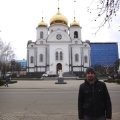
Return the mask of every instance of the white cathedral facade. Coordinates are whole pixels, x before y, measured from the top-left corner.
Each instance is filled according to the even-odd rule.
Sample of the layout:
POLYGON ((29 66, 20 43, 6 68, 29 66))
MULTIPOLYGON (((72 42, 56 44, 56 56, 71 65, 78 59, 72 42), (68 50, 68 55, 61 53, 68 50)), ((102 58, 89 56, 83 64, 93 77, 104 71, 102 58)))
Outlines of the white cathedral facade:
POLYGON ((27 44, 27 76, 34 77, 41 77, 41 75, 47 71, 52 71, 50 72, 58 73, 58 70, 60 70, 64 73, 74 73, 77 75, 80 73, 85 71, 87 67, 91 66, 90 51, 91 50, 89 41, 87 39, 84 43, 82 40, 81 35, 81 27, 79 23, 75 20, 75 16, 74 19, 74 21, 68 27, 68 21, 66 17, 60 13, 59 9, 58 7, 58 11, 50 20, 50 24, 49 26, 42 20, 38 25, 36 29, 36 41, 29 40, 27 44))

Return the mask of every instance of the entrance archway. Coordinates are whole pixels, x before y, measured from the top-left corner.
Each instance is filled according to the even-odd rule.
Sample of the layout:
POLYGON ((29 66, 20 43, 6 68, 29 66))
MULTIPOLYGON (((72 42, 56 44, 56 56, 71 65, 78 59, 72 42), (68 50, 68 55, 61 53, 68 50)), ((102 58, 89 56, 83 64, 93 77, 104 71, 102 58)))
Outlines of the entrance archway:
POLYGON ((63 64, 59 63, 56 65, 56 68, 57 74, 59 70, 62 70, 62 65, 63 64))

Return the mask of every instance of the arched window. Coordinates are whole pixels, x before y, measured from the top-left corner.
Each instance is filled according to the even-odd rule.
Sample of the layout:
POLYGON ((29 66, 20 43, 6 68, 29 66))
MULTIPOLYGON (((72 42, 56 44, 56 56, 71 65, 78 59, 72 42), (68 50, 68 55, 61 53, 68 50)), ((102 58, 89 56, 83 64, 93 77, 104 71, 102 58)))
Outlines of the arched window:
POLYGON ((60 60, 63 60, 63 54, 61 50, 60 53, 60 60))
POLYGON ((43 37, 43 32, 41 30, 40 35, 41 40, 43 37))
POLYGON ((43 54, 40 54, 39 59, 40 62, 43 62, 43 54))
POLYGON ((55 53, 56 59, 57 61, 58 59, 58 52, 55 53))
POLYGON ((76 30, 74 33, 74 38, 78 38, 78 32, 76 30))
POLYGON ((85 63, 89 62, 88 61, 87 56, 84 57, 85 63))
POLYGON ((79 55, 77 54, 75 54, 75 60, 76 62, 79 61, 79 55))
POLYGON ((33 63, 33 56, 31 56, 30 59, 30 63, 33 63))

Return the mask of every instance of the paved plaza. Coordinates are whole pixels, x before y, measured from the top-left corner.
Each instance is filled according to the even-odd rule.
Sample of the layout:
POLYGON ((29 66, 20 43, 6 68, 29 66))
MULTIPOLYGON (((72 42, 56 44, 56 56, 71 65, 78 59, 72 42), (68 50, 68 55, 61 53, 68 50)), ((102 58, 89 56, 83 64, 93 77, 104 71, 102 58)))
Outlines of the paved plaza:
MULTIPOLYGON (((33 100, 31 100, 32 105, 28 105, 27 104, 26 111, 23 111, 21 107, 23 103, 19 106, 15 108, 12 105, 12 107, 17 110, 13 111, 7 111, 7 108, 4 108, 4 106, 5 102, 3 100, 5 99, 0 98, 0 120, 78 120, 77 107, 77 98, 79 85, 84 81, 82 80, 66 80, 64 81, 68 83, 66 84, 55 84, 56 81, 54 80, 43 80, 38 81, 18 81, 17 83, 13 84, 9 84, 9 87, 1 86, 0 88, 0 92, 1 96, 0 97, 2 96, 6 98, 8 96, 4 96, 7 95, 12 94, 13 96, 18 93, 22 96, 23 94, 27 95, 30 94, 30 99, 32 94, 34 96, 37 97, 39 94, 40 96, 37 101, 33 100), (31 106, 32 106, 33 110, 27 110, 31 106), (21 111, 17 111, 20 107, 21 111), (51 97, 50 96, 54 97, 53 101, 51 97), (36 106, 40 106, 40 110, 38 107, 36 106), (50 98, 49 101, 48 102, 48 98, 50 98), (35 103, 37 105, 34 107, 35 103), (56 96, 58 97, 55 98, 55 95, 56 96), (20 91, 23 90, 24 92, 20 91), (37 103, 38 101, 38 105, 37 103)), ((119 85, 115 83, 106 83, 108 89, 111 97, 113 109, 113 119, 111 120, 120 120, 120 106, 119 102, 120 96, 120 85, 119 85)), ((29 102, 30 101, 29 97, 27 97, 28 99, 26 100, 25 98, 25 102, 28 101, 29 102)), ((9 105, 8 103, 8 107, 10 107, 9 105)), ((14 105, 13 103, 10 104, 14 105)))

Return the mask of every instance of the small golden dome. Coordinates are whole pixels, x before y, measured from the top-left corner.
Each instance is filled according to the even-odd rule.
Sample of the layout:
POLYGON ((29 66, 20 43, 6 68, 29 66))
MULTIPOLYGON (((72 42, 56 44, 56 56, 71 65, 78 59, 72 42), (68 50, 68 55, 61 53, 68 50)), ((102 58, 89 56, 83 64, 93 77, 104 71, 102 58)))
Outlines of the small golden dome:
POLYGON ((51 18, 50 21, 50 25, 55 24, 63 24, 67 25, 68 23, 68 21, 66 17, 59 12, 59 7, 58 9, 58 13, 51 18))
POLYGON ((46 24, 43 20, 43 16, 42 19, 42 20, 38 25, 38 27, 47 27, 47 22, 46 24))
POLYGON ((78 22, 74 20, 70 25, 70 27, 73 26, 80 26, 80 24, 78 22))

